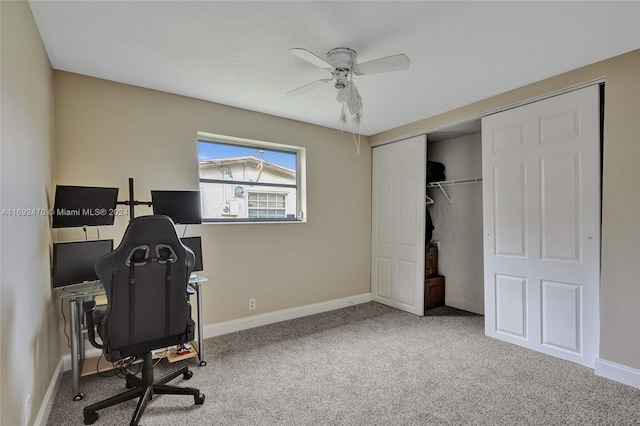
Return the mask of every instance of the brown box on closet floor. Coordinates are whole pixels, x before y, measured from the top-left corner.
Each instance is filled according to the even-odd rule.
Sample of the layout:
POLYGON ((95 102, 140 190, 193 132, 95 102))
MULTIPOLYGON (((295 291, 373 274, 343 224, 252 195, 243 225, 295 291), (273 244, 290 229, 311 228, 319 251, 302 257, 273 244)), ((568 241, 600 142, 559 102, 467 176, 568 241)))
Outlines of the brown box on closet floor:
POLYGON ((430 278, 438 276, 438 247, 432 247, 427 249, 426 253, 425 264, 425 278, 430 278))
POLYGON ((424 295, 424 308, 426 312, 426 310, 445 305, 445 297, 444 276, 439 276, 431 278, 425 280, 424 295))

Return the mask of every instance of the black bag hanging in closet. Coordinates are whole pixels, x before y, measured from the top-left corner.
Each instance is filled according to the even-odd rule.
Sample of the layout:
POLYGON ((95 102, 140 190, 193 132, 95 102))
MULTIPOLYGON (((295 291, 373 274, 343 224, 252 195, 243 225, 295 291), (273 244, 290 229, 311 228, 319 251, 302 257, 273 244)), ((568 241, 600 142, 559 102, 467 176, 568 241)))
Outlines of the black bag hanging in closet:
POLYGON ((433 234, 434 226, 433 226, 431 217, 428 208, 425 208, 425 243, 429 243, 432 238, 433 238, 433 234))
MULTIPOLYGON (((444 164, 439 162, 433 161, 427 161, 427 173, 426 183, 447 180, 444 172, 445 168, 444 164)), ((433 230, 435 229, 428 208, 425 211, 425 242, 428 244, 433 237, 433 230)))

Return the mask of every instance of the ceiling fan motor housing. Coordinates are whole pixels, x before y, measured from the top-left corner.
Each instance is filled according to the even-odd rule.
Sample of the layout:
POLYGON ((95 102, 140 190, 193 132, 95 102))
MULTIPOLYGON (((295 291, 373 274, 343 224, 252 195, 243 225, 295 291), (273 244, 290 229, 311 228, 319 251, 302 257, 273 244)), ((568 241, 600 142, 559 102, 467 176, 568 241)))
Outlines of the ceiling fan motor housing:
POLYGON ((339 48, 335 48, 331 50, 327 53, 327 61, 336 69, 344 69, 348 71, 352 71, 356 63, 356 51, 348 48, 341 47, 339 48))

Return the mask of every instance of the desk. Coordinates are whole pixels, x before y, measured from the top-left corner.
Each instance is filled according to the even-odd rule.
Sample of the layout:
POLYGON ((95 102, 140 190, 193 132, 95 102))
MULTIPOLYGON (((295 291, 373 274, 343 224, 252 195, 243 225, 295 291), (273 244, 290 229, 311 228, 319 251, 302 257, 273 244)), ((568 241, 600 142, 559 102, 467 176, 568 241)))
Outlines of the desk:
MULTIPOLYGON (((70 311, 71 357, 72 379, 72 392, 74 401, 79 401, 83 399, 84 395, 79 391, 80 387, 80 377, 82 368, 85 358, 85 340, 82 335, 81 325, 82 321, 82 302, 86 300, 105 293, 104 289, 100 281, 92 281, 54 289, 57 291, 56 298, 60 300, 68 300, 70 311)), ((190 278, 189 285, 196 292, 197 302, 197 335, 198 339, 197 350, 199 362, 199 366, 205 366, 207 362, 203 360, 203 351, 202 347, 203 337, 202 312, 202 296, 200 290, 202 283, 207 282, 208 278, 196 274, 195 277, 190 278)))

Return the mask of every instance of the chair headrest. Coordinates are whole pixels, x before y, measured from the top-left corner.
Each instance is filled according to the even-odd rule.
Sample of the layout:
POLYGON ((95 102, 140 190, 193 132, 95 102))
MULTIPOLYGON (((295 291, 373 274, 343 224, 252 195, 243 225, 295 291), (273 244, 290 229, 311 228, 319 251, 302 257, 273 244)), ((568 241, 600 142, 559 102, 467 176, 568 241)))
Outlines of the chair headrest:
POLYGON ((168 216, 160 215, 151 215, 138 217, 132 220, 127 228, 120 244, 115 250, 120 262, 124 261, 124 264, 128 267, 132 264, 135 266, 143 266, 152 259, 162 264, 173 263, 177 261, 182 250, 179 249, 183 247, 176 231, 174 223, 168 216))
POLYGON ((143 245, 171 244, 175 244, 180 242, 174 223, 168 216, 162 215, 150 215, 135 218, 129 223, 119 247, 127 247, 132 248, 136 246, 143 245))

